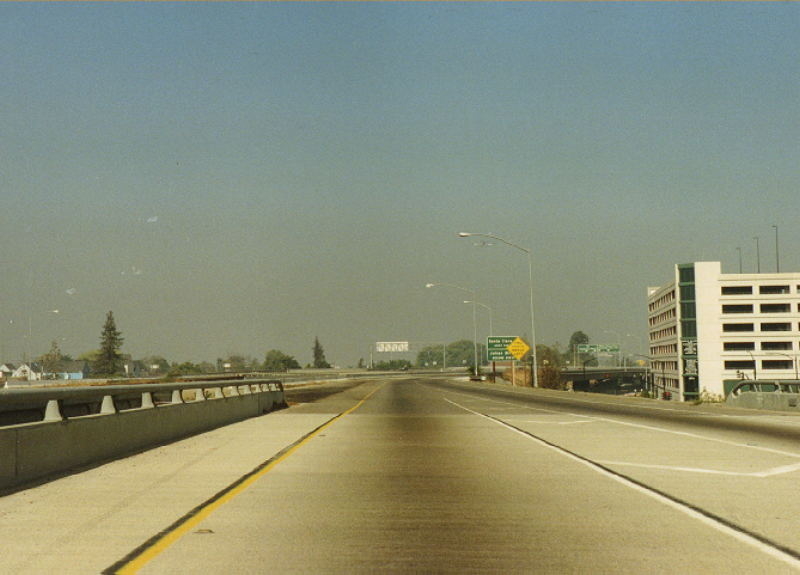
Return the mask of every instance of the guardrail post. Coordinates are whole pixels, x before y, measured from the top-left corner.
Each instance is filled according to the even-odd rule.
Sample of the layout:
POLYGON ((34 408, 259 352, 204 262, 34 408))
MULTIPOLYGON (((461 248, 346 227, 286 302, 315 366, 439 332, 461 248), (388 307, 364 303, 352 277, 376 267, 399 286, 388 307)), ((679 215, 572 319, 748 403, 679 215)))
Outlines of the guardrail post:
POLYGON ((146 409, 154 408, 155 406, 153 402, 152 396, 152 392, 142 392, 142 403, 141 408, 146 409))
POLYGON ((58 400, 49 400, 47 403, 44 418, 44 422, 62 421, 64 419, 60 411, 60 408, 58 400))
POLYGON ((173 390, 172 395, 171 403, 174 404, 179 404, 183 403, 182 394, 181 390, 173 390))
POLYGON ((107 415, 116 413, 115 403, 114 405, 113 397, 109 395, 105 395, 102 400, 100 414, 107 415))

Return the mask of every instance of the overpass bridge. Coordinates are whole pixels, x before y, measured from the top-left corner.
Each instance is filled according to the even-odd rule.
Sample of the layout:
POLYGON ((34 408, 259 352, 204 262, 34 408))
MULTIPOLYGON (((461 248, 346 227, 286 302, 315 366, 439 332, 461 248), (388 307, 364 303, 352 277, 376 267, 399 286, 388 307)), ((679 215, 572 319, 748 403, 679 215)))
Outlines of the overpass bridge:
MULTIPOLYGON (((227 573, 520 572, 641 572, 643 563, 654 572, 717 572, 735 570, 781 573, 800 571, 800 503, 794 495, 800 464, 798 415, 732 409, 722 405, 689 405, 634 398, 522 388, 425 375, 406 375, 398 378, 376 377, 283 389, 288 407, 188 437, 0 497, 0 521, 5 525, 2 570, 9 573, 227 573)), ((69 427, 75 420, 20 424, 16 427, 69 427)), ((172 413, 176 406, 167 404, 146 409, 172 413)))

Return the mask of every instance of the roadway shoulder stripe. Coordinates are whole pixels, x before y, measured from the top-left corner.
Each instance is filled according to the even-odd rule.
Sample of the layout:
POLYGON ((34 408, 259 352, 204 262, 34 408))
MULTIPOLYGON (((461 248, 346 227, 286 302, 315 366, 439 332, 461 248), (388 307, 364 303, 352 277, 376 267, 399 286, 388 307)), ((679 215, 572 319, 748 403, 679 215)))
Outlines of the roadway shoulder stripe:
POLYGON ((330 419, 283 449, 267 460, 183 516, 166 528, 146 541, 122 559, 102 572, 104 575, 115 574, 132 574, 138 571, 168 548, 217 509, 235 497, 314 437, 340 419, 356 410, 384 385, 382 385, 372 391, 354 406, 330 419))

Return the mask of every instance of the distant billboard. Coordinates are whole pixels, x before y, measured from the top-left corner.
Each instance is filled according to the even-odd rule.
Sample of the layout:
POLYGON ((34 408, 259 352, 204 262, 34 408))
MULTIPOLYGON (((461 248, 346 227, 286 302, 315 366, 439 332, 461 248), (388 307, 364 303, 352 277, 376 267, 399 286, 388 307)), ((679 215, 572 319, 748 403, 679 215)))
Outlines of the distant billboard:
POLYGON ((377 342, 375 345, 376 352, 409 352, 410 347, 409 342, 405 341, 406 342, 377 342))

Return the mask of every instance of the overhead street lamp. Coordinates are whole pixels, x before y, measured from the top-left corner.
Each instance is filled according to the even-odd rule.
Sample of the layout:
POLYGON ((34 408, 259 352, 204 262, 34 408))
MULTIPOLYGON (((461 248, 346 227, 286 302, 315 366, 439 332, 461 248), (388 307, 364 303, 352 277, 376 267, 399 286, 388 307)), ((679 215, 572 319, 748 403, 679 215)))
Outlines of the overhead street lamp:
POLYGON ((795 379, 800 380, 798 372, 798 368, 797 355, 792 355, 784 353, 778 352, 773 352, 766 355, 778 355, 786 357, 792 360, 795 373, 795 379))
POLYGON ((532 251, 491 233, 459 232, 458 236, 463 238, 476 236, 490 238, 503 243, 527 254, 529 271, 529 289, 530 305, 531 337, 532 381, 533 387, 538 387, 538 382, 536 350, 535 324, 534 317, 533 290, 532 257, 532 251))
POLYGON ((474 334, 473 337, 474 359, 474 376, 478 378, 478 366, 477 327, 476 294, 475 290, 471 290, 457 285, 445 283, 427 283, 425 287, 427 288, 440 287, 448 287, 466 292, 472 295, 473 311, 473 330, 474 334))

